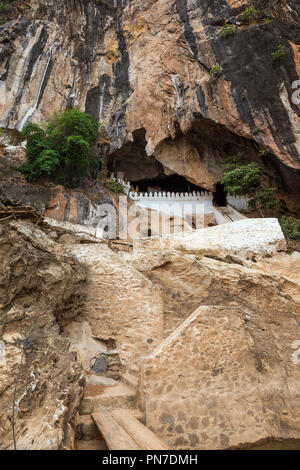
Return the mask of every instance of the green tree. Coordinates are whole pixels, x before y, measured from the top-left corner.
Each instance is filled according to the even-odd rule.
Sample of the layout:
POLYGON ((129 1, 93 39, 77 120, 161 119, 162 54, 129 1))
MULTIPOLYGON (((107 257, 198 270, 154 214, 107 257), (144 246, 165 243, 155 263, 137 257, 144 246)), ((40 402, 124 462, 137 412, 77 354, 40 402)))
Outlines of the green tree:
POLYGON ((288 216, 284 216, 279 219, 279 220, 282 230, 286 238, 291 240, 300 241, 300 219, 298 219, 288 216))
POLYGON ((34 181, 43 176, 49 176, 59 183, 74 187, 78 185, 83 177, 95 176, 103 161, 100 156, 92 156, 91 147, 98 137, 98 124, 91 116, 76 109, 72 109, 56 114, 44 128, 36 124, 29 124, 24 130, 22 134, 27 139, 26 152, 26 162, 18 169, 25 174, 27 180, 34 181))
POLYGON ((248 198, 248 205, 250 209, 258 209, 263 216, 263 210, 276 208, 278 201, 275 199, 274 194, 275 189, 267 187, 261 184, 262 170, 257 163, 254 162, 246 163, 242 161, 242 154, 241 153, 228 158, 228 162, 223 166, 223 176, 221 179, 221 183, 228 194, 235 196, 244 196, 248 198))

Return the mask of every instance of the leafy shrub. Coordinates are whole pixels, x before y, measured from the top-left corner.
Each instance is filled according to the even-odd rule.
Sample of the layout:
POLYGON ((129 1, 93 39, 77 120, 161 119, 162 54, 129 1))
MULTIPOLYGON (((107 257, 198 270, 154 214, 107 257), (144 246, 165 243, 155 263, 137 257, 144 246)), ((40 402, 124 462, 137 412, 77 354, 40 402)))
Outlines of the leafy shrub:
POLYGON ((256 191, 254 196, 253 199, 249 200, 249 208, 254 209, 262 208, 271 210, 276 208, 279 202, 275 199, 274 194, 275 190, 274 188, 270 188, 263 186, 259 186, 256 191))
POLYGON ((300 241, 300 219, 298 219, 291 217, 284 216, 279 219, 279 220, 282 230, 286 238, 291 240, 300 241))
POLYGON ((278 45, 276 50, 275 51, 271 53, 271 56, 275 59, 281 58, 283 55, 285 50, 285 46, 283 45, 278 45))
POLYGON ((116 180, 112 178, 110 179, 108 179, 105 184, 106 187, 113 192, 117 193, 120 192, 124 192, 124 189, 122 184, 121 184, 116 180))
POLYGON ((260 10, 256 10, 254 6, 252 5, 251 5, 244 10, 241 15, 241 19, 244 20, 242 21, 248 24, 252 21, 256 20, 259 16, 261 12, 260 10))
POLYGON ((220 32, 219 32, 218 36, 220 39, 225 38, 229 36, 234 34, 236 31, 237 30, 235 26, 227 24, 225 24, 220 32))
POLYGON ((223 169, 224 171, 221 183, 228 194, 235 196, 246 196, 249 200, 248 204, 250 209, 259 209, 262 213, 262 209, 275 209, 278 203, 274 196, 275 189, 264 186, 261 183, 262 170, 256 162, 244 163, 242 160, 242 154, 241 153, 228 158, 228 163, 225 164, 223 169))
POLYGON ((73 187, 78 185, 83 177, 93 176, 100 164, 103 160, 99 157, 92 157, 90 150, 91 144, 97 140, 98 134, 98 124, 91 116, 76 109, 72 109, 55 115, 44 129, 38 125, 30 123, 21 134, 27 139, 26 152, 26 163, 20 166, 19 170, 24 173, 28 181, 34 181, 43 176, 50 176, 57 182, 73 187))
POLYGON ((6 22, 8 18, 8 14, 9 14, 11 9, 11 5, 10 4, 6 2, 0 1, 0 25, 4 24, 6 22))
POLYGON ((9 4, 1 2, 0 3, 0 14, 4 14, 8 12, 9 10, 9 4))
POLYGON ((228 163, 226 163, 223 169, 224 173, 221 182, 224 186, 225 190, 230 194, 234 196, 242 196, 250 193, 253 189, 258 187, 260 183, 260 179, 262 172, 261 168, 257 164, 253 162, 244 164, 241 161, 241 155, 240 153, 236 155, 228 158, 228 163))

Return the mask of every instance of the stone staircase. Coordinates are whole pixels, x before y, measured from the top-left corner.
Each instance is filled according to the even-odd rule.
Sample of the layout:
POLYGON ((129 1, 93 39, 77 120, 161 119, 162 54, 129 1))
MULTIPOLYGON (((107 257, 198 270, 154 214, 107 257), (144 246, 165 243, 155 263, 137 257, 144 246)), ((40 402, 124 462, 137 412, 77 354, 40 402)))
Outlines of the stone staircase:
MULTIPOLYGON (((68 249, 89 268, 89 279, 86 303, 82 316, 70 323, 68 331, 71 347, 83 365, 87 379, 85 395, 81 404, 75 447, 80 450, 165 449, 169 446, 175 449, 225 449, 238 446, 240 442, 258 442, 269 435, 270 412, 263 405, 274 380, 271 372, 261 383, 261 373, 254 341, 260 346, 261 337, 252 336, 273 328, 275 336, 279 319, 283 323, 294 321, 286 307, 286 300, 279 296, 273 279, 268 279, 256 270, 251 270, 229 255, 219 258, 216 254, 241 252, 246 254, 250 247, 260 252, 271 254, 274 246, 281 246, 281 233, 273 219, 265 220, 247 219, 220 227, 205 228, 203 232, 174 235, 158 239, 148 239, 135 242, 132 254, 117 254, 105 245, 74 245, 68 249), (249 329, 249 325, 264 324, 259 302, 275 321, 267 327, 249 329), (240 306, 232 303, 232 299, 244 299, 240 306), (77 331, 85 332, 82 338, 77 331), (271 303, 275 293, 276 303, 271 303), (206 305, 213 300, 214 305, 206 305)), ((273 340, 263 344, 271 350, 273 340)), ((294 332, 290 339, 290 345, 296 339, 294 332)), ((282 379, 277 377, 276 388, 282 379)))
POLYGON ((75 447, 76 450, 166 450, 171 449, 153 433, 143 425, 144 413, 136 407, 136 403, 138 382, 138 378, 130 373, 125 373, 120 376, 120 380, 111 385, 112 381, 109 378, 106 386, 105 381, 105 377, 101 378, 100 384, 96 384, 100 376, 91 376, 87 378, 87 383, 84 397, 79 412, 79 420, 76 432, 75 447))
MULTIPOLYGON (((68 248, 79 260, 89 267, 89 277, 88 292, 82 317, 69 324, 66 333, 71 339, 71 348, 77 355, 84 367, 86 378, 85 394, 79 410, 80 416, 76 436, 76 448, 84 450, 106 448, 119 449, 125 442, 124 432, 127 432, 127 426, 140 430, 138 419, 143 421, 144 415, 136 408, 140 357, 150 353, 162 341, 163 323, 163 307, 159 290, 142 274, 129 264, 124 263, 123 259, 103 244, 95 245, 73 245, 68 248), (126 415, 122 415, 122 423, 117 423, 117 418, 111 414, 118 409, 126 410, 126 415), (105 423, 107 419, 110 424, 107 428, 105 423)), ((152 441, 144 425, 140 423, 143 428, 146 442, 144 446, 158 445, 151 433, 152 441)), ((135 436, 134 443, 139 438, 135 436)), ((127 436, 127 443, 131 442, 127 436)), ((161 443, 161 448, 166 445, 161 443)))

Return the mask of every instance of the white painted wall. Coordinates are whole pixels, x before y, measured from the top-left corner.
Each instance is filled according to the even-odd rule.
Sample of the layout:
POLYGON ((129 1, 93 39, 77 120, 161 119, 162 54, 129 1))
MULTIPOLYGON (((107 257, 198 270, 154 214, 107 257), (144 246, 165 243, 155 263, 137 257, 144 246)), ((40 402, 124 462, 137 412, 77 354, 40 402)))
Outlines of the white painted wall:
POLYGON ((213 203, 212 205, 213 197, 212 193, 207 192, 199 193, 201 192, 185 193, 156 192, 154 193, 136 193, 130 192, 129 196, 138 206, 150 209, 170 215, 175 216, 182 217, 186 215, 194 214, 197 215, 214 213, 213 203))
POLYGON ((229 204, 238 210, 247 210, 248 208, 248 199, 244 197, 237 197, 229 195, 228 194, 227 199, 228 204, 229 204))

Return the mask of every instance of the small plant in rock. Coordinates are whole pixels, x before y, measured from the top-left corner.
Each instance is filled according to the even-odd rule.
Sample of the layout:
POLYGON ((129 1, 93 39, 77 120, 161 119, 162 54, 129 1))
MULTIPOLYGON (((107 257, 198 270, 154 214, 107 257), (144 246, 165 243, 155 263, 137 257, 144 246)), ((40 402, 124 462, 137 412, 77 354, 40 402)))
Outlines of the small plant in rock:
POLYGON ((264 157, 266 155, 267 151, 265 148, 261 147, 256 143, 254 143, 255 151, 256 149, 256 154, 260 157, 264 157))
POLYGON ((279 219, 279 220, 282 230, 286 238, 292 240, 296 241, 300 241, 300 219, 297 219, 289 216, 284 216, 279 219))
POLYGON ((275 51, 271 53, 271 55, 274 59, 278 59, 282 57, 284 54, 285 50, 285 46, 283 45, 278 45, 275 51))
POLYGON ((10 6, 8 3, 3 3, 5 2, 0 1, 0 25, 5 23, 7 18, 6 19, 8 12, 9 14, 10 6))
POLYGON ((106 181, 105 186, 111 191, 117 193, 124 192, 124 189, 122 184, 121 184, 116 180, 112 178, 106 181))
POLYGON ((251 5, 244 10, 241 15, 241 18, 244 23, 249 24, 254 21, 258 19, 261 13, 261 11, 257 9, 252 5, 251 5))
POLYGON ((0 14, 4 14, 8 12, 9 10, 9 4, 1 2, 0 3, 0 14))
POLYGON ((222 73, 222 69, 221 65, 217 65, 213 67, 212 67, 210 71, 210 76, 216 76, 221 74, 222 73))
POLYGON ((259 210, 263 217, 263 210, 272 209, 276 208, 278 202, 274 196, 275 188, 269 188, 261 184, 262 170, 256 162, 246 163, 242 161, 242 153, 237 153, 239 154, 227 158, 227 162, 223 168, 224 173, 221 179, 221 183, 228 194, 235 196, 245 196, 248 200, 249 208, 253 210, 259 210))
POLYGON ((218 36, 220 39, 225 38, 232 35, 236 33, 237 29, 235 26, 229 24, 225 24, 220 32, 219 32, 218 36))

